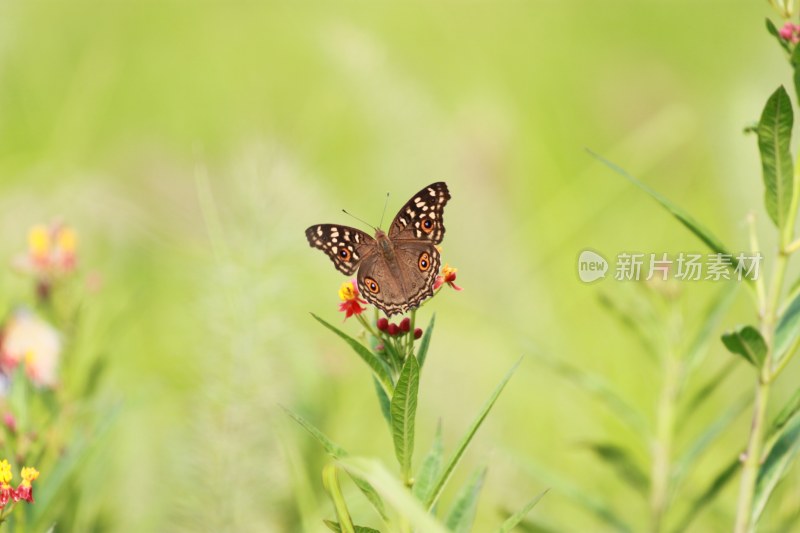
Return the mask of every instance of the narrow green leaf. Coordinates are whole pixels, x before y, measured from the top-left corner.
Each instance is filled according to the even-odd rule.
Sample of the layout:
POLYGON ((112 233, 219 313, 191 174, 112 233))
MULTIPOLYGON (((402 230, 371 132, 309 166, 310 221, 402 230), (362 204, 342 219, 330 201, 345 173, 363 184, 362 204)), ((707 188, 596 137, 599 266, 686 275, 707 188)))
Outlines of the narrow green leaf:
POLYGON ((379 462, 371 459, 355 458, 346 458, 339 461, 342 466, 351 473, 363 478, 370 482, 377 490, 381 496, 387 500, 408 522, 420 532, 431 533, 448 533, 446 528, 427 512, 411 494, 409 490, 402 484, 379 462))
POLYGON ((784 87, 780 86, 769 98, 763 110, 758 127, 758 144, 761 157, 763 178, 765 189, 765 204, 768 214, 778 228, 783 229, 787 222, 793 194, 793 166, 790 148, 793 120, 793 115, 791 101, 784 87))
POLYGON ((783 39, 780 35, 779 31, 772 21, 767 18, 766 23, 767 30, 770 34, 774 36, 780 45, 787 53, 791 53, 791 48, 788 42, 783 39))
POLYGON ((690 399, 683 410, 683 417, 688 417, 699 411, 698 409, 728 377, 738 365, 738 361, 730 359, 696 392, 690 399))
POLYGON ((362 344, 337 328, 316 315, 312 313, 312 316, 319 322, 337 335, 350 345, 359 357, 366 362, 389 396, 393 394, 393 387, 391 378, 388 370, 384 362, 379 359, 375 354, 362 344))
POLYGON ((581 446, 586 448, 593 452, 600 460, 604 462, 625 482, 637 493, 642 495, 646 495, 649 485, 648 477, 624 448, 612 443, 589 443, 581 443, 581 446))
POLYGON ((778 482, 782 479, 792 464, 800 447, 800 417, 794 417, 777 433, 778 437, 760 468, 758 476, 754 495, 752 519, 755 526, 778 482))
POLYGON ((635 303, 626 309, 621 304, 604 293, 600 293, 598 297, 598 302, 602 305, 609 315, 617 319, 620 324, 625 328, 630 331, 637 340, 642 346, 646 354, 654 358, 657 351, 656 347, 653 342, 651 336, 642 325, 640 306, 635 303))
POLYGON ((435 323, 435 312, 432 316, 427 328, 424 332, 418 349, 417 356, 419 364, 420 369, 422 368, 425 362, 431 339, 435 323))
MULTIPOLYGON (((327 520, 323 520, 326 526, 332 531, 336 533, 342 533, 341 525, 337 522, 327 520)), ((355 533, 380 533, 380 531, 369 527, 354 525, 354 529, 355 533)))
POLYGON ((475 516, 479 494, 485 480, 487 468, 483 467, 472 475, 468 481, 459 492, 445 520, 445 524, 448 529, 454 533, 470 533, 475 516))
POLYGON ((616 393, 614 389, 602 378, 560 360, 556 360, 548 357, 542 357, 541 361, 550 366, 553 370, 572 382, 577 386, 590 394, 629 427, 633 433, 645 440, 649 438, 650 430, 648 423, 643 414, 616 393))
POLYGON ((405 480, 410 480, 414 445, 415 420, 417 405, 417 398, 419 386, 419 367, 415 356, 411 354, 407 359, 401 371, 390 405, 393 437, 396 456, 400 465, 405 480))
POLYGON ((705 356, 708 352, 708 348, 714 333, 726 315, 735 298, 739 284, 735 283, 731 283, 724 286, 704 314, 703 322, 688 350, 686 358, 686 365, 689 370, 696 368, 702 361, 705 356))
POLYGON ((672 475, 673 483, 680 483, 693 466, 695 462, 708 448, 715 439, 736 420, 750 403, 751 398, 747 394, 737 401, 711 424, 691 443, 683 454, 674 464, 672 475))
POLYGON ((682 224, 691 232, 710 248, 712 252, 723 254, 730 254, 725 247, 711 232, 696 221, 689 214, 656 191, 630 174, 620 167, 592 151, 587 149, 589 154, 612 170, 626 179, 650 196, 669 212, 682 224))
POLYGON ((629 532, 633 530, 609 505, 605 500, 585 491, 560 475, 555 474, 538 464, 533 462, 529 459, 525 459, 520 462, 530 471, 533 476, 549 487, 555 492, 568 498, 581 507, 609 526, 615 531, 622 532, 629 532))
POLYGON ((791 63, 793 67, 794 74, 793 79, 795 87, 796 95, 800 96, 800 47, 795 46, 791 56, 791 63))
POLYGON ((519 511, 508 518, 497 531, 497 533, 510 533, 527 515, 549 490, 548 488, 532 499, 519 511))
MULTIPOLYGON (((328 455, 337 460, 348 456, 348 454, 342 447, 335 443, 330 439, 310 422, 298 414, 283 406, 282 406, 289 416, 292 418, 312 435, 323 447, 328 455)), ((350 476, 354 483, 383 518, 387 518, 386 510, 383 502, 375 490, 369 483, 362 479, 352 475, 350 476)))
POLYGON ((800 293, 798 293, 786 308, 780 318, 776 327, 774 341, 774 350, 773 363, 777 365, 785 356, 789 355, 790 348, 794 345, 800 335, 800 293))
POLYGON ((443 449, 442 426, 440 421, 437 426, 437 430, 432 443, 430 450, 424 459, 418 473, 415 477, 415 481, 413 487, 413 493, 421 502, 426 500, 433 486, 434 481, 440 472, 443 454, 443 449))
POLYGON ((390 409, 390 400, 386 394, 386 392, 378 380, 378 379, 373 376, 373 381, 375 388, 381 411, 381 413, 391 429, 392 423, 390 409))
POLYGON ((691 523, 696 517, 708 504, 712 502, 727 484, 733 479, 740 468, 741 463, 738 456, 727 463, 723 469, 714 477, 706 489, 695 499, 690 508, 679 523, 680 525, 673 530, 679 532, 687 531, 691 523))
POLYGON ((777 434, 800 410, 800 389, 799 387, 790 399, 777 415, 769 431, 768 439, 777 434))
POLYGON ((723 343, 730 352, 741 356, 752 364, 757 368, 761 368, 768 349, 765 341, 758 330, 751 326, 741 326, 734 330, 723 334, 721 338, 723 343))
POLYGON ((328 493, 333 503, 340 526, 343 533, 355 533, 354 526, 350 517, 348 509, 338 481, 337 468, 336 464, 328 464, 323 469, 323 486, 328 493))
POLYGON ((425 502, 425 506, 428 510, 433 508, 470 442, 492 408, 504 388, 518 367, 521 361, 521 358, 513 366, 495 389, 466 433, 455 450, 454 454, 446 464, 444 469, 437 478, 429 495, 425 502))

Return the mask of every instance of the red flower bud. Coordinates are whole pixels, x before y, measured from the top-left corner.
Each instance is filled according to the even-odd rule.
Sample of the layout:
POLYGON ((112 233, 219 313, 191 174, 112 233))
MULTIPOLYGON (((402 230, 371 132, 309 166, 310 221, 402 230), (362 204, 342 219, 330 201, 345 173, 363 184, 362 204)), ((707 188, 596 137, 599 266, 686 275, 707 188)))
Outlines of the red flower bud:
POLYGON ((383 343, 380 344, 379 344, 375 347, 375 351, 380 352, 384 351, 385 347, 383 343))
POLYGON ((414 339, 418 339, 422 337, 423 331, 421 328, 416 328, 414 331, 414 339))
POLYGON ((386 331, 388 329, 389 323, 387 318, 379 318, 377 321, 377 326, 378 330, 382 331, 386 331))
POLYGON ((399 327, 402 332, 406 332, 410 331, 410 320, 407 316, 405 319, 404 317, 399 326, 399 327))
POLYGON ((399 331, 399 327, 396 324, 392 323, 388 325, 388 334, 392 336, 396 335, 399 331))

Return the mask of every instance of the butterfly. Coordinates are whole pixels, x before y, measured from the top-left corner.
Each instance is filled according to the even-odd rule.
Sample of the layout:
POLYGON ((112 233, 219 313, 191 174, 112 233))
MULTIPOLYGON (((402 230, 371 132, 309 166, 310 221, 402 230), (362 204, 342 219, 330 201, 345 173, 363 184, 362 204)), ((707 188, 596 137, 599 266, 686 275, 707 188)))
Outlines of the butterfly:
POLYGON ((403 206, 394 218, 387 233, 377 228, 374 238, 362 231, 348 226, 325 224, 311 226, 306 231, 306 236, 311 247, 319 249, 326 253, 339 271, 346 275, 351 275, 358 270, 357 283, 362 296, 389 316, 404 313, 419 306, 422 301, 433 295, 433 285, 440 266, 440 255, 436 245, 442 241, 445 230, 443 222, 443 208, 451 197, 445 182, 436 182, 422 189, 403 206))

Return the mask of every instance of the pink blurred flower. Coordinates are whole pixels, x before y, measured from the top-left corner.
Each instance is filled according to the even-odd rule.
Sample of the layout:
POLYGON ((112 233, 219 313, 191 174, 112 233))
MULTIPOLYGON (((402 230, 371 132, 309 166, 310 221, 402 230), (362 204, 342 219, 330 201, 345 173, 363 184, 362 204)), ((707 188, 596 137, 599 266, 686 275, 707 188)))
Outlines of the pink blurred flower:
POLYGON ((0 369, 9 375, 20 363, 24 364, 25 372, 32 382, 38 386, 51 388, 57 384, 57 370, 62 348, 62 343, 60 335, 56 329, 27 310, 19 310, 14 312, 3 327, 0 343, 0 369))
POLYGON ((55 223, 48 225, 38 224, 29 229, 28 236, 28 248, 27 253, 21 254, 14 259, 13 264, 18 271, 34 276, 37 280, 40 286, 48 288, 54 280, 74 271, 77 261, 77 235, 73 228, 60 223, 55 223))

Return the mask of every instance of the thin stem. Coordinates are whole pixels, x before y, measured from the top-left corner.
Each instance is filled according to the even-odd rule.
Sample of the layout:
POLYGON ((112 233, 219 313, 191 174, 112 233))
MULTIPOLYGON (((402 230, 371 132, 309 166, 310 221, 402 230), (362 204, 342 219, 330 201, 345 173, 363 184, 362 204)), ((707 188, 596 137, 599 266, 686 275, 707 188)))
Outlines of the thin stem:
MULTIPOLYGON (((791 241, 791 231, 782 235, 782 244, 778 254, 769 294, 767 311, 760 316, 760 331, 768 346, 768 351, 757 380, 753 415, 747 449, 740 482, 736 519, 734 529, 735 533, 746 533, 750 528, 752 517, 752 506, 763 443, 766 413, 772 375, 771 370, 774 344, 773 335, 779 301, 788 261, 783 243, 791 241)), ((791 217, 792 228, 797 215, 791 217)))
MULTIPOLYGON (((749 232, 751 251, 754 254, 760 254, 760 248, 755 225, 755 217, 753 213, 749 213, 747 217, 747 221, 749 232)), ((766 310, 766 297, 763 276, 759 276, 755 281, 755 285, 759 315, 762 316, 766 310)))
POLYGON ((661 531, 663 518, 668 505, 669 486, 675 415, 675 401, 677 389, 677 380, 680 374, 680 366, 671 353, 665 357, 664 379, 657 409, 657 424, 651 476, 652 481, 650 498, 651 520, 651 532, 656 533, 661 531))
POLYGON ((328 492, 334 504, 335 509, 340 527, 343 533, 356 533, 345 501, 339 485, 337 474, 337 467, 333 464, 328 464, 323 469, 323 485, 328 492))

